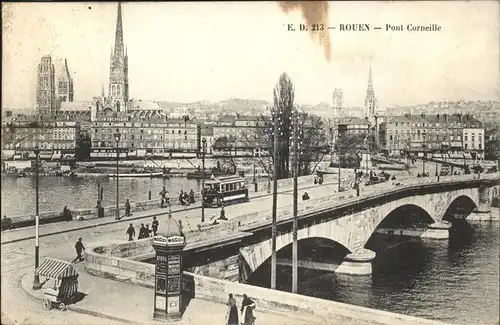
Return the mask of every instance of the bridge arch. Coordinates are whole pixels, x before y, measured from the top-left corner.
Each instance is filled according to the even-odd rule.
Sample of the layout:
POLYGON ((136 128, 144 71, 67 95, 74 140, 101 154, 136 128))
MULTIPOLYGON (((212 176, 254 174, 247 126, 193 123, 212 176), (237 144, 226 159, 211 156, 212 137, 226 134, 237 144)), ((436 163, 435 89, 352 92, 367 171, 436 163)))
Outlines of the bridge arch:
POLYGON ((452 200, 454 201, 449 202, 448 206, 443 216, 443 220, 447 221, 451 221, 455 219, 464 219, 472 212, 477 209, 477 204, 470 196, 466 195, 459 195, 452 200))
MULTIPOLYGON (((298 240, 313 237, 326 238, 346 247, 352 253, 362 250, 381 222, 393 212, 404 206, 413 206, 422 211, 421 215, 426 224, 441 222, 451 204, 462 196, 466 197, 477 205, 479 196, 477 187, 446 192, 429 193, 401 198, 375 205, 346 216, 333 217, 323 220, 316 220, 312 218, 310 224, 298 230, 298 240)), ((271 238, 266 238, 259 242, 254 243, 240 249, 240 254, 249 266, 250 272, 254 271, 271 256, 271 238)), ((278 234, 276 238, 276 247, 277 251, 292 243, 292 232, 278 234)), ((331 213, 335 213, 333 208, 331 213)))
MULTIPOLYGON (((329 255, 324 263, 333 263, 340 264, 346 255, 351 252, 344 246, 337 242, 327 238, 321 237, 309 237, 298 239, 298 254, 299 260, 309 259, 312 256, 324 256, 325 250, 329 255)), ((260 259, 254 263, 251 262, 246 264, 246 274, 248 274, 248 278, 250 278, 251 274, 270 261, 271 257, 271 254, 262 256, 266 258, 261 261, 260 259)), ((287 255, 291 257, 292 242, 287 245, 279 248, 276 253, 278 258, 282 257, 285 252, 289 250, 287 255)))

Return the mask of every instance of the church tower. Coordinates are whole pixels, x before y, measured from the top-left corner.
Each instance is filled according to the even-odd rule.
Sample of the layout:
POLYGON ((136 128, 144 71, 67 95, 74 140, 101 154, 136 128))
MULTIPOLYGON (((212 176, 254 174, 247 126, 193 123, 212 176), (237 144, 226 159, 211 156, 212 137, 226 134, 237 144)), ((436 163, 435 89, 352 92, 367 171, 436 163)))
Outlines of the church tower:
POLYGON ((365 107, 365 118, 369 120, 370 122, 374 122, 373 120, 378 111, 377 106, 377 99, 376 99, 373 86, 372 73, 371 64, 369 70, 368 83, 364 105, 365 107))
POLYGON ((118 6, 115 39, 114 49, 112 49, 110 61, 109 98, 109 102, 114 112, 125 112, 127 103, 129 98, 128 77, 128 58, 124 43, 123 34, 122 17, 121 4, 119 1, 118 6))

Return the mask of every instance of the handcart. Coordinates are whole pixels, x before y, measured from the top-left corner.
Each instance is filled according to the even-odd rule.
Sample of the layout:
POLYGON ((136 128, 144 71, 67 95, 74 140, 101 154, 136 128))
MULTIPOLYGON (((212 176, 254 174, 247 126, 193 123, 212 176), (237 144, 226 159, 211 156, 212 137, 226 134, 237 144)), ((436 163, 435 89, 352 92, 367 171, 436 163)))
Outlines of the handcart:
POLYGON ((50 309, 56 307, 60 310, 65 310, 66 306, 75 302, 78 290, 78 273, 70 262, 63 261, 50 258, 46 258, 39 266, 36 270, 35 273, 46 278, 44 284, 48 283, 47 287, 44 290, 44 295, 43 304, 45 308, 50 309))

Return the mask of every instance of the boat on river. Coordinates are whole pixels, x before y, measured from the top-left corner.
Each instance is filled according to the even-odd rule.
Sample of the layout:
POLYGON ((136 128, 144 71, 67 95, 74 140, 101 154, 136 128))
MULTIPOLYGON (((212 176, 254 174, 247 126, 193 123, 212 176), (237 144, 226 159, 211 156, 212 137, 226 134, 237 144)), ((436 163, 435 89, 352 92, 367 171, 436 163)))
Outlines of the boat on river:
POLYGON ((113 178, 119 176, 117 177, 124 178, 139 178, 137 177, 146 178, 152 178, 163 177, 163 172, 150 172, 152 173, 144 172, 138 172, 134 173, 121 173, 115 174, 117 173, 111 173, 107 176, 113 178))

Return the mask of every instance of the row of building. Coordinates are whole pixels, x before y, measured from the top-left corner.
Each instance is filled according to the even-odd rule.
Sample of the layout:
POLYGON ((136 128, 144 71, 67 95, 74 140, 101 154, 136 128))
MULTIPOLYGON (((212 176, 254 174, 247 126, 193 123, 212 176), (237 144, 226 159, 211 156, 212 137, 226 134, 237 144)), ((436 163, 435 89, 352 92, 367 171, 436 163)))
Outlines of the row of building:
MULTIPOLYGON (((236 139, 232 146, 237 150, 253 153, 261 149, 264 145, 252 141, 257 128, 262 127, 260 116, 224 116, 212 121, 183 118, 169 118, 160 111, 136 111, 130 110, 121 115, 84 122, 64 120, 34 122, 28 118, 4 119, 2 129, 3 149, 20 151, 30 151, 36 146, 44 150, 70 152, 76 148, 78 141, 87 135, 90 139, 92 150, 96 152, 111 152, 116 145, 115 134, 120 133, 119 147, 133 151, 142 150, 155 156, 161 156, 174 152, 186 152, 195 153, 200 151, 203 138, 206 139, 207 153, 212 153, 215 141, 223 137, 236 139)), ((484 125, 470 114, 415 115, 407 114, 400 116, 387 116, 378 126, 377 138, 380 148, 391 153, 406 151, 442 150, 455 151, 483 151, 485 147, 484 125)), ((350 135, 372 135, 375 129, 368 120, 356 117, 340 118, 333 128, 339 138, 350 135)))

